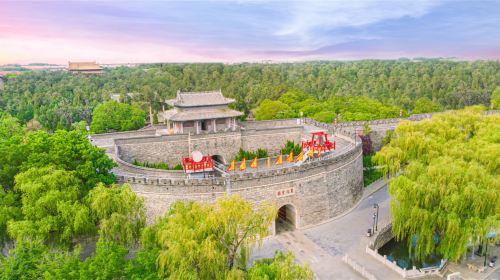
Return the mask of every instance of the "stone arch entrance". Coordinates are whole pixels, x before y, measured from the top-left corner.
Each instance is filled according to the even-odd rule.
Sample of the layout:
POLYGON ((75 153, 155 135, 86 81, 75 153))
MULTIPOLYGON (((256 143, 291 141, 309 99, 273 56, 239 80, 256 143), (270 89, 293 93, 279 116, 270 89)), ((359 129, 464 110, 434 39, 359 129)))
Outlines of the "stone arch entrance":
POLYGON ((288 204, 281 206, 278 211, 278 215, 275 221, 275 234, 279 234, 286 231, 291 231, 295 230, 296 226, 296 218, 297 214, 296 209, 293 205, 289 204, 288 204))
POLYGON ((227 164, 226 163, 223 156, 219 155, 212 155, 212 158, 213 160, 223 164, 227 164))

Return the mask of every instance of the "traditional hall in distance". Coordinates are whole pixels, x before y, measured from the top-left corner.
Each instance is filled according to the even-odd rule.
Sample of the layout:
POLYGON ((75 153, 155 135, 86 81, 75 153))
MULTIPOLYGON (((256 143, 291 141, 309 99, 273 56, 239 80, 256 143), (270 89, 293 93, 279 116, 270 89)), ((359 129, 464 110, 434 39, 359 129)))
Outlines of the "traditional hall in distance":
POLYGON ((224 97, 220 89, 217 91, 195 92, 185 92, 177 91, 176 98, 164 101, 165 103, 173 107, 172 109, 158 113, 159 121, 166 124, 168 131, 175 134, 181 134, 185 133, 198 134, 208 132, 235 130, 237 126, 237 117, 243 116, 243 113, 229 108, 228 105, 234 102, 234 99, 224 97))

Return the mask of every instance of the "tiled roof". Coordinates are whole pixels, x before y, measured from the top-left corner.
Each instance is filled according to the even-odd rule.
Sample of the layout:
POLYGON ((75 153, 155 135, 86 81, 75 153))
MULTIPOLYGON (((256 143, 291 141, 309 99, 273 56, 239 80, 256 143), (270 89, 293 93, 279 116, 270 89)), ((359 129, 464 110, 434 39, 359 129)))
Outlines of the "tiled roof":
POLYGON ((182 111, 175 109, 168 110, 163 113, 163 119, 173 121, 183 121, 202 120, 224 118, 233 117, 237 117, 243 115, 243 113, 238 111, 233 110, 228 108, 207 109, 203 109, 186 111, 182 111))
POLYGON ((224 97, 219 89, 218 91, 196 92, 182 92, 178 91, 176 99, 166 100, 166 103, 172 106, 181 107, 193 107, 206 106, 223 105, 227 105, 234 102, 234 99, 224 97))
POLYGON ((103 68, 101 66, 94 62, 69 62, 68 65, 68 70, 102 70, 103 68))

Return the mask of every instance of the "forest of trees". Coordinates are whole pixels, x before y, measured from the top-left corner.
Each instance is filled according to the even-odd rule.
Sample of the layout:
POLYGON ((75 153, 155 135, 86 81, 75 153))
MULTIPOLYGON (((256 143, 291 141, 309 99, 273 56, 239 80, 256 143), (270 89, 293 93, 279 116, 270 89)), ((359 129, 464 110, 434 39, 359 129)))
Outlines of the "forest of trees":
POLYGON ((500 61, 457 62, 438 60, 428 60, 419 62, 366 60, 353 62, 317 62, 266 64, 168 64, 146 65, 132 68, 124 67, 108 69, 100 76, 75 76, 65 72, 31 72, 8 76, 5 85, 0 91, 0 111, 8 112, 25 123, 34 118, 50 131, 59 128, 69 129, 72 123, 83 120, 90 124, 93 109, 99 104, 109 99, 111 93, 121 94, 123 101, 135 103, 147 112, 150 104, 156 110, 161 109, 158 100, 174 97, 177 90, 211 90, 221 88, 225 95, 237 99, 234 108, 247 114, 264 101, 279 101, 291 108, 278 104, 283 112, 270 117, 292 116, 302 111, 321 120, 330 121, 334 112, 351 119, 358 119, 398 115, 401 108, 405 114, 430 110, 453 109, 476 104, 490 105, 491 94, 500 83, 500 61), (280 98, 289 92, 299 94, 299 100, 306 100, 302 106, 291 106, 292 96, 280 98), (385 111, 380 115, 373 111, 364 112, 367 102, 385 111))
POLYGON ((477 247, 485 243, 492 232, 496 232, 500 226, 500 180, 499 173, 500 145, 500 115, 483 115, 482 107, 471 107, 460 111, 452 111, 434 116, 432 119, 419 122, 404 122, 397 127, 388 145, 375 155, 375 159, 380 165, 385 166, 385 171, 394 174, 401 171, 400 175, 389 180, 389 192, 391 196, 391 210, 393 229, 396 238, 408 241, 410 250, 414 249, 411 243, 415 242, 414 250, 417 257, 422 258, 428 254, 439 253, 443 258, 456 261, 464 256, 470 243, 477 247))

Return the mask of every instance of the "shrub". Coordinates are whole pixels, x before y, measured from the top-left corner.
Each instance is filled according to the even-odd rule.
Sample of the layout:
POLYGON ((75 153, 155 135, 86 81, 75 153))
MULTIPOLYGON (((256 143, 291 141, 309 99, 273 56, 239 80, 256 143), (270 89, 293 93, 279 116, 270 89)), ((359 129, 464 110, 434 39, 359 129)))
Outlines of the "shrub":
POLYGON ((302 150, 302 148, 300 144, 295 144, 294 141, 287 141, 287 142, 284 147, 284 148, 281 149, 281 153, 284 154, 289 154, 292 150, 294 155, 298 155, 302 150))
POLYGON ((238 153, 234 159, 236 160, 234 161, 241 161, 243 158, 248 159, 252 159, 256 157, 259 158, 264 158, 268 156, 268 151, 264 149, 257 149, 257 151, 246 151, 241 148, 240 149, 238 152, 238 153))

